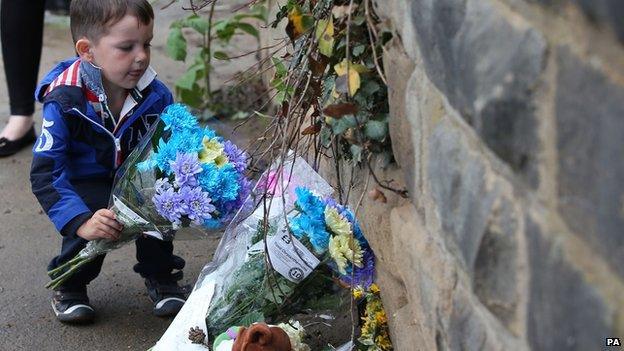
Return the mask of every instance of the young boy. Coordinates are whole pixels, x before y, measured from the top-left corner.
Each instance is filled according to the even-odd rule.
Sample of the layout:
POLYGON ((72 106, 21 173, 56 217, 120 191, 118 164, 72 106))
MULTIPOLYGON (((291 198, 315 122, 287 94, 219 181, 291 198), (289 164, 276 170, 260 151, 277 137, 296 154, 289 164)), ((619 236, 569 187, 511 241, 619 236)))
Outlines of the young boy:
MULTIPOLYGON (((153 36, 153 11, 147 0, 73 0, 70 9, 71 30, 78 57, 62 62, 47 75, 36 91, 36 98, 43 103, 43 125, 41 134, 33 149, 34 154, 31 172, 32 189, 42 207, 63 237, 61 253, 51 261, 47 269, 52 269, 74 257, 92 239, 117 240, 122 227, 115 219, 114 213, 107 209, 113 178, 116 170, 164 108, 173 102, 172 95, 165 85, 155 78, 155 73, 150 66, 150 42, 153 36)), ((135 241, 138 264, 133 267, 145 280, 149 295, 155 304, 154 313, 159 316, 175 315, 184 303, 188 289, 177 285, 182 272, 172 273, 174 269, 182 270, 185 261, 173 254, 173 243, 149 238, 140 238, 135 241)), ((104 258, 103 254, 71 277, 61 288, 54 291, 52 305, 57 318, 62 322, 75 323, 91 322, 96 314, 87 297, 86 287, 99 273, 104 258)))

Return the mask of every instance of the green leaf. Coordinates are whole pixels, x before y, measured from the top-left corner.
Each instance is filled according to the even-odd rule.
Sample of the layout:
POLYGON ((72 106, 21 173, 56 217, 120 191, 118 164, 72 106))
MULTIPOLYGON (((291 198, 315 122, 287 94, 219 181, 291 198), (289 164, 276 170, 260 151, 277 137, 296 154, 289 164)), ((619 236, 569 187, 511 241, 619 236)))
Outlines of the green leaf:
POLYGON ((366 124, 365 128, 365 132, 366 136, 372 139, 380 141, 386 137, 388 133, 388 129, 387 122, 380 121, 374 120, 369 120, 366 124))
POLYGON ((192 28, 197 32, 202 35, 208 32, 209 28, 208 27, 208 20, 197 15, 192 15, 182 22, 182 26, 192 28))
POLYGON ((364 16, 356 16, 352 18, 352 24, 356 24, 354 25, 359 26, 363 25, 366 20, 366 17, 364 16))
POLYGON ((197 82, 199 78, 200 80, 205 72, 204 66, 200 65, 193 65, 176 81, 175 86, 185 90, 192 90, 194 86, 197 82))
POLYGON ((259 33, 257 29, 252 25, 248 23, 242 22, 237 22, 236 25, 238 28, 247 33, 253 36, 258 39, 259 39, 259 33))
POLYGON ((284 91, 280 91, 276 94, 275 98, 275 102, 277 105, 281 105, 287 98, 286 92, 284 91))
POLYGON ((239 111, 237 112, 231 116, 230 115, 230 119, 235 120, 242 120, 247 118, 251 115, 247 112, 243 111, 239 111))
POLYGON ((366 47, 366 45, 362 44, 354 47, 352 53, 354 57, 360 56, 365 51, 366 47))
POLYGON ((228 43, 234 35, 236 32, 236 28, 237 28, 235 24, 228 21, 224 21, 219 25, 215 27, 216 31, 217 38, 222 41, 226 43, 228 43))
POLYGON ((195 108, 201 108, 203 104, 203 89, 196 85, 190 90, 176 88, 176 92, 178 97, 181 102, 195 108))
POLYGON ((175 60, 179 61, 183 61, 186 59, 187 51, 187 45, 186 40, 183 35, 181 28, 175 27, 171 28, 167 41, 166 50, 169 56, 175 60))
POLYGON ((220 51, 215 51, 213 55, 214 58, 220 60, 230 60, 229 56, 224 52, 220 51))
POLYGON ((343 304, 340 295, 328 294, 323 296, 306 301, 304 308, 308 308, 314 310, 321 310, 332 309, 343 304))
POLYGON ((348 128, 352 128, 357 126, 357 122, 355 116, 351 115, 347 115, 339 119, 328 118, 329 124, 331 125, 333 133, 337 135, 344 133, 348 128))
POLYGON ((212 26, 213 30, 218 31, 223 31, 228 26, 229 22, 225 20, 220 20, 215 22, 214 22, 212 26))
POLYGON ((280 77, 284 77, 287 73, 288 71, 286 67, 283 62, 284 61, 279 60, 278 58, 272 57, 272 61, 274 65, 276 72, 276 76, 282 78, 280 77))
POLYGON ((248 327, 254 323, 260 322, 264 322, 265 321, 265 317, 262 313, 257 311, 254 311, 244 315, 235 325, 248 327))
POLYGON ((353 162, 360 163, 362 159, 362 152, 363 148, 358 145, 352 144, 351 146, 350 144, 350 149, 353 162))
POLYGON ((362 83, 361 92, 365 94, 363 95, 370 96, 372 95, 381 89, 381 87, 376 81, 372 80, 368 79, 370 80, 365 80, 363 84, 362 83))

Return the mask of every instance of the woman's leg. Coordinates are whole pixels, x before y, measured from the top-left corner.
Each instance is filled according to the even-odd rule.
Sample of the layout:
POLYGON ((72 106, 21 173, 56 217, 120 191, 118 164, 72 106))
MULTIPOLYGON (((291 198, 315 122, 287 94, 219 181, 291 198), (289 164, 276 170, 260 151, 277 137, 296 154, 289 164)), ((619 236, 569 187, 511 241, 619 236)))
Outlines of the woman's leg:
POLYGON ((40 61, 42 45, 44 13, 45 0, 1 0, 0 5, 0 29, 3 58, 9 96, 11 116, 7 125, 1 132, 0 136, 12 140, 18 139, 25 135, 33 125, 32 116, 34 109, 34 91, 36 86, 40 61))

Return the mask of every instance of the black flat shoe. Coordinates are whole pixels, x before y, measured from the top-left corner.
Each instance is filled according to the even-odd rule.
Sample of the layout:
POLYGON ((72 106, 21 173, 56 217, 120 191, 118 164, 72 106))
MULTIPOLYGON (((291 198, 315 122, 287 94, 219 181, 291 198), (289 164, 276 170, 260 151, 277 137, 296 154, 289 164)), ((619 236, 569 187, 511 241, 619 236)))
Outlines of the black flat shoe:
POLYGON ((10 156, 16 153, 25 147, 30 145, 36 141, 36 136, 34 126, 20 138, 16 140, 9 140, 5 138, 0 138, 0 157, 5 157, 10 156))

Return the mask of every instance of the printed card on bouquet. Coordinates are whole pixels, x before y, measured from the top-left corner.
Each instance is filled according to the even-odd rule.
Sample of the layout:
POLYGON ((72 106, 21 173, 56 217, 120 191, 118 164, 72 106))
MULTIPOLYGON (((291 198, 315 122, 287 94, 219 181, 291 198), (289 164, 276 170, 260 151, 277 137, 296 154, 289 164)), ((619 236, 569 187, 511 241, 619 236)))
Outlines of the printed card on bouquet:
POLYGON ((267 241, 268 255, 274 269, 283 276, 294 283, 298 283, 308 276, 320 262, 299 240, 289 234, 286 226, 282 223, 274 236, 268 237, 267 241))

